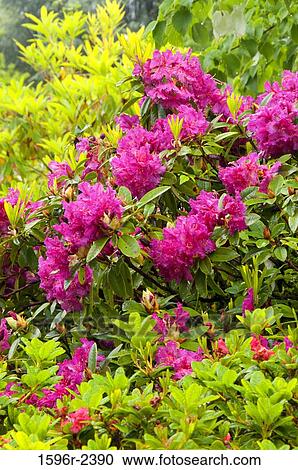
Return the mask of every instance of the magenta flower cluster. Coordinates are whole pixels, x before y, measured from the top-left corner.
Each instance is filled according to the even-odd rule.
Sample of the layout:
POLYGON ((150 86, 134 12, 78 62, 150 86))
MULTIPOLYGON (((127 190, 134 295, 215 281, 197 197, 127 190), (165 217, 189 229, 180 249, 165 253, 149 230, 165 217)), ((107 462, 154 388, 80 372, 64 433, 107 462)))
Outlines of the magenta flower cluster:
MULTIPOLYGON (((89 352, 94 343, 84 338, 80 340, 82 344, 82 346, 76 349, 71 359, 66 359, 59 364, 59 368, 57 374, 62 379, 52 388, 47 388, 42 390, 43 395, 40 397, 35 394, 29 398, 29 403, 33 404, 39 408, 54 408, 58 399, 62 400, 64 396, 68 396, 71 391, 78 392, 77 386, 85 379, 85 369, 87 368, 89 352)), ((100 355, 97 358, 98 363, 104 361, 105 357, 100 355)))
POLYGON ((72 178, 74 173, 71 169, 67 162, 63 162, 51 161, 48 166, 51 171, 48 175, 48 185, 49 189, 55 188, 54 187, 55 183, 57 187, 59 189, 60 189, 65 186, 65 179, 68 178, 72 178))
POLYGON ((144 84, 145 95, 151 98, 152 101, 160 104, 166 109, 178 108, 180 105, 184 105, 193 102, 202 110, 207 106, 213 106, 219 101, 221 97, 215 81, 209 74, 204 73, 197 57, 191 56, 191 50, 185 55, 179 52, 174 53, 169 50, 163 52, 156 50, 153 55, 152 59, 147 60, 144 64, 136 64, 133 75, 141 77, 144 84))
POLYGON ((116 121, 126 135, 120 139, 117 150, 117 155, 111 162, 113 174, 117 185, 127 187, 131 192, 133 196, 139 198, 158 185, 166 169, 162 161, 160 153, 165 150, 174 148, 173 135, 169 123, 169 118, 173 116, 182 120, 182 128, 179 136, 180 140, 195 138, 205 134, 209 125, 204 113, 206 106, 215 104, 221 97, 215 82, 210 75, 204 73, 197 58, 191 56, 190 52, 186 55, 169 51, 163 52, 155 51, 152 59, 147 60, 144 65, 136 64, 134 72, 135 76, 140 76, 144 84, 145 98, 149 98, 163 107, 166 117, 157 119, 149 130, 142 127, 138 116, 121 115, 116 121))
POLYGON ((289 71, 284 71, 281 87, 277 82, 272 85, 266 83, 266 93, 259 97, 259 101, 264 98, 268 97, 269 101, 265 106, 260 103, 259 109, 250 117, 248 128, 257 142, 259 150, 262 151, 265 157, 277 157, 287 153, 295 153, 298 149, 298 125, 297 127, 298 111, 297 105, 298 97, 298 72, 294 73, 289 71))
POLYGON ((221 100, 213 106, 213 111, 215 114, 222 115, 223 120, 227 120, 229 122, 234 123, 238 123, 239 119, 245 111, 251 111, 255 102, 254 98, 250 96, 236 96, 235 98, 239 105, 234 116, 231 112, 228 105, 228 99, 233 91, 231 86, 227 85, 221 93, 221 100))
POLYGON ((158 185, 162 176, 165 172, 165 169, 158 154, 154 150, 152 143, 152 136, 150 132, 140 126, 137 126, 130 129, 125 136, 120 139, 117 150, 117 155, 111 162, 113 174, 117 185, 122 186, 126 186, 131 192, 134 197, 141 198, 144 194, 158 185))
POLYGON ((267 193, 269 184, 273 178, 278 172, 282 164, 279 162, 274 163, 270 168, 266 165, 261 165, 259 161, 259 157, 257 153, 253 153, 240 158, 226 167, 225 168, 221 167, 218 174, 226 189, 230 194, 234 194, 243 190, 250 186, 258 186, 260 192, 267 193))
POLYGON ((123 209, 121 201, 117 197, 115 191, 109 187, 105 189, 100 182, 93 185, 87 182, 83 182, 78 185, 79 193, 75 201, 63 202, 64 214, 61 223, 54 226, 55 230, 62 235, 63 239, 47 237, 45 241, 46 257, 40 257, 38 274, 41 280, 40 287, 45 290, 49 301, 55 300, 59 302, 63 309, 67 311, 77 311, 82 309, 82 298, 88 295, 92 282, 92 269, 88 266, 81 266, 80 277, 77 271, 73 274, 73 267, 78 266, 79 260, 78 251, 82 248, 89 247, 92 242, 108 234, 110 230, 109 224, 115 219, 121 219, 123 209))
POLYGON ((163 240, 154 239, 151 243, 151 255, 154 263, 163 277, 168 281, 175 280, 178 284, 183 278, 191 282, 192 278, 190 270, 196 258, 202 259, 217 248, 214 241, 210 239, 211 234, 206 225, 196 216, 189 215, 177 217, 175 228, 165 228, 163 231, 163 240))
POLYGON ((100 182, 93 185, 87 182, 83 182, 78 185, 79 193, 76 201, 67 202, 63 201, 64 213, 64 220, 58 225, 54 226, 55 230, 62 235, 66 241, 70 244, 73 249, 76 249, 90 245, 91 243, 105 235, 109 229, 109 224, 114 218, 121 219, 123 209, 121 201, 117 197, 116 193, 111 187, 104 188, 100 182))
POLYGON ((70 432, 74 434, 78 434, 81 430, 89 424, 91 420, 91 418, 89 414, 89 410, 86 408, 80 408, 75 411, 69 414, 61 423, 61 427, 67 426, 67 428, 70 424, 70 432))
POLYGON ((197 352, 191 351, 185 349, 181 349, 178 344, 174 341, 168 341, 165 346, 160 346, 157 351, 155 357, 156 364, 160 366, 169 366, 173 368, 174 372, 173 378, 178 380, 192 373, 192 362, 200 362, 204 359, 204 354, 202 348, 198 348, 197 352))
POLYGON ((172 333, 175 334, 180 332, 184 332, 188 331, 187 321, 188 322, 190 318, 189 313, 183 309, 182 303, 178 303, 176 309, 174 309, 174 315, 169 315, 171 314, 166 313, 161 316, 159 316, 155 311, 152 316, 156 323, 154 329, 160 335, 160 340, 164 340, 167 337, 171 337, 172 333))
POLYGON ((0 323, 0 355, 4 352, 10 348, 9 340, 11 333, 9 329, 7 327, 7 323, 6 319, 2 319, 0 323))
POLYGON ((151 255, 154 263, 163 277, 168 281, 174 280, 179 283, 182 279, 192 281, 191 269, 196 259, 203 259, 210 253, 216 250, 216 246, 214 242, 211 238, 213 231, 216 225, 225 225, 232 235, 237 231, 246 229, 245 217, 246 209, 238 192, 235 197, 229 195, 225 195, 222 201, 222 207, 219 206, 219 200, 216 193, 201 191, 197 199, 190 201, 191 210, 187 216, 178 216, 175 227, 171 228, 165 228, 163 231, 163 240, 154 239, 151 244, 151 255))
POLYGON ((46 291, 47 296, 47 300, 51 301, 56 300, 65 311, 80 311, 82 307, 81 299, 89 293, 92 281, 92 271, 90 267, 84 266, 84 280, 80 281, 77 271, 73 277, 70 267, 72 257, 62 241, 57 237, 53 238, 48 238, 44 241, 46 248, 46 258, 39 257, 39 268, 38 273, 41 281, 39 286, 46 291))
MULTIPOLYGON (((99 153, 101 146, 101 142, 94 137, 87 138, 79 138, 76 144, 77 156, 78 156, 82 153, 86 153, 86 160, 84 163, 83 170, 81 174, 81 181, 91 172, 97 174, 97 180, 100 181, 103 175, 101 170, 102 162, 99 158, 99 153)), ((48 187, 52 190, 56 186, 59 190, 65 187, 68 179, 72 179, 75 174, 67 162, 63 161, 64 162, 51 161, 48 166, 50 170, 48 174, 48 187)))

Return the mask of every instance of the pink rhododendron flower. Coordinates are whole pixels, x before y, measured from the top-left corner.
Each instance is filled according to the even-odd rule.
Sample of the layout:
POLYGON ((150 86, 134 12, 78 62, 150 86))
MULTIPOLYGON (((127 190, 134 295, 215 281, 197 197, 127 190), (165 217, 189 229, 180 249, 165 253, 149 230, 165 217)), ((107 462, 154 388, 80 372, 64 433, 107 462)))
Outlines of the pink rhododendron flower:
POLYGON ((55 161, 51 161, 48 165, 51 171, 48 175, 48 186, 49 188, 53 188, 54 184, 55 179, 56 180, 57 187, 60 188, 64 186, 65 185, 65 181, 57 181, 59 178, 63 177, 72 178, 73 174, 73 172, 70 167, 66 162, 62 162, 60 163, 55 161))
POLYGON ((245 318, 245 310, 252 311, 254 310, 254 292, 253 288, 249 288, 246 296, 242 303, 242 314, 245 318))
POLYGON ((275 82, 272 86, 267 82, 265 86, 266 92, 259 97, 259 102, 271 92, 272 96, 267 104, 259 107, 255 114, 251 115, 248 126, 248 128, 257 142, 259 149, 263 152, 266 157, 270 156, 275 157, 288 153, 292 153, 298 151, 298 125, 297 127, 298 111, 297 105, 298 97, 298 72, 295 73, 285 70, 281 86, 275 82))
POLYGON ((227 85, 224 90, 220 92, 221 98, 214 106, 212 110, 216 114, 222 114, 225 120, 229 122, 236 123, 239 121, 239 116, 246 111, 251 110, 255 101, 254 97, 248 96, 236 96, 236 99, 239 103, 239 108, 233 116, 230 110, 227 101, 233 91, 230 85, 227 85))
MULTIPOLYGON (((15 190, 10 188, 6 197, 0 198, 0 236, 4 236, 8 234, 8 231, 10 223, 5 210, 4 203, 7 202, 13 207, 17 204, 20 197, 20 193, 19 190, 15 190)), ((33 219, 33 214, 37 209, 41 207, 43 203, 40 201, 32 202, 34 201, 23 201, 22 199, 21 204, 25 208, 24 218, 26 221, 30 219, 31 222, 33 219)))
POLYGON ((230 354, 230 353, 229 349, 228 349, 224 339, 223 338, 219 338, 217 342, 216 346, 214 350, 217 355, 221 357, 226 356, 224 355, 230 354))
MULTIPOLYGON (((65 395, 69 395, 71 390, 76 392, 78 391, 77 387, 84 379, 85 370, 88 364, 88 358, 90 350, 94 342, 82 337, 81 341, 82 345, 76 349, 71 359, 66 359, 59 364, 59 368, 57 374, 62 379, 51 389, 42 389, 43 395, 41 398, 35 396, 35 398, 31 396, 31 402, 40 408, 47 407, 51 408, 55 407, 57 400, 62 399, 65 395)), ((102 355, 97 357, 97 362, 101 362, 105 359, 102 355)))
POLYGON ((222 205, 222 209, 219 216, 222 224, 226 225, 231 235, 232 235, 237 231, 241 231, 246 229, 247 227, 245 220, 246 208, 242 201, 239 193, 236 193, 235 198, 229 195, 225 195, 223 199, 222 205))
POLYGON ((293 347, 294 347, 294 345, 292 341, 286 336, 284 339, 284 343, 286 351, 287 353, 289 349, 293 347))
POLYGON ((144 84, 145 94, 155 102, 159 103, 166 109, 173 108, 177 108, 181 105, 188 104, 192 101, 196 103, 202 111, 208 105, 215 105, 221 98, 220 93, 213 78, 209 74, 205 74, 202 70, 200 63, 197 57, 191 56, 191 51, 184 55, 179 52, 174 53, 169 50, 163 52, 155 50, 152 59, 148 59, 143 65, 137 64, 134 70, 134 76, 140 76, 144 84))
POLYGON ((235 194, 236 192, 240 192, 250 186, 259 186, 259 191, 266 193, 270 182, 277 173, 282 164, 281 162, 277 162, 270 168, 266 165, 261 165, 259 162, 259 157, 257 153, 253 153, 241 158, 234 162, 229 164, 227 167, 219 169, 219 177, 222 181, 230 194, 235 194))
POLYGON ((99 158, 99 151, 101 147, 101 140, 93 136, 86 138, 79 138, 76 144, 76 148, 79 154, 86 153, 86 160, 84 164, 84 169, 80 178, 84 179, 89 173, 93 172, 97 173, 97 180, 99 181, 102 177, 102 162, 99 158))
POLYGON ((280 162, 276 162, 271 166, 273 167, 269 168, 264 165, 261 166, 263 167, 261 170, 262 175, 262 179, 259 186, 259 191, 265 193, 269 192, 268 191, 268 186, 271 181, 273 178, 278 172, 283 163, 280 162))
POLYGON ((76 144, 76 149, 79 153, 88 152, 90 148, 89 138, 78 138, 78 142, 76 144))
POLYGON ((11 335, 11 333, 9 329, 7 327, 7 323, 6 319, 2 319, 0 323, 0 354, 2 353, 10 348, 10 345, 8 340, 11 335))
POLYGON ((10 188, 6 197, 0 198, 0 235, 6 235, 10 224, 4 206, 4 202, 9 202, 12 206, 16 206, 19 196, 19 191, 10 188))
POLYGON ((196 258, 203 259, 216 248, 215 244, 210 238, 211 234, 207 227, 200 221, 198 217, 190 215, 191 216, 182 216, 178 217, 174 228, 165 228, 163 231, 163 240, 153 240, 151 244, 151 255, 155 265, 158 269, 161 275, 168 281, 175 280, 179 282, 183 279, 191 281, 192 277, 190 270, 196 258))
POLYGON ((71 244, 73 248, 77 249, 81 247, 90 245, 94 241, 105 235, 109 229, 109 221, 115 218, 120 219, 122 215, 123 208, 120 199, 118 199, 115 191, 109 187, 105 189, 100 183, 92 185, 87 182, 82 182, 78 186, 80 192, 76 201, 67 202, 63 201, 64 213, 64 221, 54 227, 58 232, 62 234, 65 240, 71 244))
POLYGON ((62 308, 67 311, 78 311, 82 309, 81 298, 89 293, 92 280, 92 270, 87 265, 84 269, 84 281, 81 285, 77 272, 71 280, 70 263, 70 255, 68 251, 65 247, 62 241, 56 237, 45 239, 46 253, 46 258, 40 257, 38 274, 41 280, 40 287, 45 290, 49 301, 55 300, 59 302, 62 308), (65 287, 65 281, 72 280, 66 289, 65 287))
POLYGON ((192 137, 205 134, 209 125, 209 124, 201 110, 196 110, 191 106, 184 105, 180 105, 178 109, 178 117, 183 120, 182 129, 180 135, 180 140, 186 139, 192 137))
POLYGON ((68 424, 71 423, 70 431, 74 434, 78 434, 81 430, 89 424, 91 420, 88 409, 84 408, 80 408, 75 411, 71 413, 67 416, 66 420, 63 420, 61 424, 63 427, 68 424))
POLYGON ((264 155, 267 157, 271 156, 276 157, 288 153, 292 153, 298 151, 298 127, 295 121, 298 117, 298 111, 293 103, 272 104, 273 105, 264 106, 259 108, 256 113, 251 116, 249 121, 248 128, 252 133, 257 142, 259 150, 263 151, 264 155))
POLYGON ((157 153, 155 153, 152 143, 152 134, 140 126, 133 128, 123 137, 119 141, 117 152, 117 157, 113 158, 111 162, 113 174, 116 180, 116 184, 120 186, 126 186, 131 192, 134 197, 140 198, 150 190, 158 186, 165 169, 157 153))
POLYGON ((127 132, 128 131, 134 127, 140 125, 140 120, 139 116, 135 115, 129 115, 124 113, 119 116, 115 118, 115 121, 120 127, 123 132, 127 132))
POLYGON ((161 275, 168 281, 174 280, 179 283, 182 279, 192 281, 192 276, 190 270, 194 263, 196 258, 204 259, 208 253, 212 252, 217 248, 211 237, 213 230, 217 224, 226 226, 232 235, 237 231, 243 230, 247 228, 245 221, 246 208, 241 199, 240 195, 237 193, 234 199, 231 195, 225 195, 222 202, 222 207, 220 210, 218 196, 214 193, 209 193, 202 190, 196 200, 190 200, 191 212, 186 216, 181 216, 177 218, 175 227, 163 229, 163 240, 153 240, 151 243, 151 256, 155 265, 158 269, 161 275))
POLYGON ((202 190, 196 199, 192 199, 189 201, 191 209, 189 215, 194 215, 198 217, 201 222, 205 224, 210 232, 213 231, 218 222, 220 212, 218 204, 218 195, 215 193, 202 190))
POLYGON ((152 151, 159 153, 165 150, 174 148, 174 139, 167 117, 162 119, 157 119, 150 131, 150 142, 152 151))
POLYGON ((267 339, 260 335, 259 337, 255 336, 252 338, 251 343, 251 349, 254 353, 253 358, 254 359, 258 361, 265 361, 269 359, 274 353, 275 352, 268 348, 268 343, 267 339))
POLYGON ((174 148, 174 138, 169 123, 169 119, 173 116, 183 120, 182 127, 180 134, 179 139, 183 140, 205 134, 209 124, 201 110, 195 110, 192 106, 182 105, 178 107, 178 115, 168 115, 167 118, 158 119, 150 130, 150 141, 152 150, 159 153, 164 150, 174 148))
POLYGON ((155 358, 156 363, 159 365, 171 366, 174 362, 176 360, 177 356, 178 349, 177 344, 175 341, 168 341, 165 346, 160 346, 157 350, 155 358))
POLYGON ((153 313, 152 318, 157 322, 154 328, 161 336, 162 341, 167 335, 168 337, 171 333, 172 328, 176 331, 184 332, 188 330, 187 322, 189 321, 190 317, 189 313, 183 309, 182 304, 178 303, 177 307, 174 311, 174 315, 164 314, 160 318, 157 313, 153 313))
POLYGON ((270 104, 278 103, 282 101, 295 103, 298 99, 298 72, 293 72, 288 70, 284 70, 282 78, 281 85, 277 82, 278 81, 271 83, 267 81, 264 86, 265 92, 258 96, 257 100, 259 104, 265 97, 266 99, 269 94, 273 94, 270 98, 270 104))
POLYGON ((160 346, 156 353, 155 360, 157 365, 161 365, 170 366, 174 369, 174 373, 173 378, 178 380, 192 373, 191 362, 199 362, 203 360, 204 356, 203 352, 199 347, 197 352, 187 350, 178 348, 177 343, 173 341, 168 341, 165 346, 160 346))
MULTIPOLYGON (((3 396, 10 397, 16 394, 17 392, 17 390, 14 390, 11 388, 16 387, 21 385, 15 382, 10 382, 8 383, 7 383, 5 388, 4 391, 0 392, 0 397, 3 396)), ((1 345, 0 347, 1 349, 1 345)))

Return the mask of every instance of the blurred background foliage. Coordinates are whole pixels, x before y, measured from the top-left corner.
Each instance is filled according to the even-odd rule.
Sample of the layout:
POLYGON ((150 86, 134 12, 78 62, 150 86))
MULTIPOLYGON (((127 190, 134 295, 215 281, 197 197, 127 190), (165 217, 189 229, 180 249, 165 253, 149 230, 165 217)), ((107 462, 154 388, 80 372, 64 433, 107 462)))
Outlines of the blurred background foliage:
MULTIPOLYGON (((26 13, 30 13, 38 17, 42 6, 46 6, 49 10, 54 11, 62 16, 64 11, 70 12, 80 10, 85 13, 90 12, 95 12, 98 5, 103 5, 106 0, 6 0, 0 0, 0 49, 4 55, 7 63, 16 63, 18 68, 23 71, 28 69, 18 56, 18 49, 15 43, 14 39, 22 43, 24 43, 33 38, 32 32, 22 26, 26 19, 26 13)), ((145 25, 157 16, 158 6, 161 2, 160 0, 124 0, 120 3, 125 7, 125 22, 129 28, 135 31, 138 30, 141 25, 145 25)))
POLYGON ((117 1, 109 0, 102 5, 97 5, 95 12, 86 13, 81 10, 65 11, 62 16, 43 5, 38 17, 27 13, 25 26, 34 36, 26 44, 16 41, 21 59, 30 69, 31 73, 23 73, 12 65, 5 67, 5 58, 1 55, 3 75, 0 85, 0 181, 9 187, 12 180, 30 181, 48 173, 47 162, 51 159, 62 160, 67 152, 74 149, 75 138, 85 131, 89 134, 101 134, 103 123, 109 123, 114 115, 125 105, 129 108, 132 89, 125 83, 120 82, 131 74, 133 63, 131 59, 138 55, 148 58, 152 53, 154 45, 152 41, 143 39, 144 27, 134 32, 124 26, 125 9, 117 1))

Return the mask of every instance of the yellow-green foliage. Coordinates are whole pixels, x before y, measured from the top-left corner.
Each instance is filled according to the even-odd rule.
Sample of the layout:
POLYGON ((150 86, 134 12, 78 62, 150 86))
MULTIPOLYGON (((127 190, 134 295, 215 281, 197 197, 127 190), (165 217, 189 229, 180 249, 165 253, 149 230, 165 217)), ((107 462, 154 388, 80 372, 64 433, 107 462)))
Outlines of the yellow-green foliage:
POLYGON ((84 128, 88 134, 99 134, 104 123, 109 123, 112 118, 130 99, 130 88, 126 83, 118 84, 131 73, 134 58, 138 55, 145 59, 152 53, 153 45, 149 40, 143 41, 143 29, 135 33, 128 30, 122 32, 124 11, 117 1, 107 0, 104 6, 98 6, 94 14, 86 14, 80 11, 64 13, 62 18, 42 6, 39 18, 28 14, 29 23, 23 25, 34 31, 34 39, 27 45, 18 44, 22 59, 33 68, 32 77, 28 81, 28 75, 13 75, 9 84, 6 79, 0 83, 0 182, 5 176, 5 184, 9 185, 11 180, 19 180, 28 181, 37 177, 35 171, 43 174, 47 173, 46 162, 50 159, 62 160, 68 145, 73 143, 75 136, 84 128))

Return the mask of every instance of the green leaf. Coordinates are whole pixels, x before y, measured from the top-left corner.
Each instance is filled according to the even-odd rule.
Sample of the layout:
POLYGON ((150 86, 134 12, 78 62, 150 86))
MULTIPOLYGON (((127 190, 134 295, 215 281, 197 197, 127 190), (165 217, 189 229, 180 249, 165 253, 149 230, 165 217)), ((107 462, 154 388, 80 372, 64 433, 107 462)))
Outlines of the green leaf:
POLYGON ((210 36, 211 29, 209 24, 206 28, 205 24, 197 23, 193 24, 191 31, 193 39, 200 47, 202 49, 208 46, 210 42, 211 38, 210 36))
POLYGON ((16 338, 18 339, 14 340, 10 347, 8 354, 8 360, 12 359, 14 355, 21 340, 21 338, 16 338))
POLYGON ((97 346, 95 342, 90 349, 88 357, 88 367, 92 373, 96 371, 97 359, 97 346))
POLYGON ((95 241, 91 246, 87 255, 86 262, 89 263, 95 258, 97 257, 97 256, 102 250, 108 241, 109 239, 108 237, 104 237, 100 239, 95 241))
POLYGON ((298 24, 293 24, 291 31, 291 37, 294 43, 298 44, 298 24))
POLYGON ((280 194, 281 191, 285 182, 284 183, 284 179, 282 175, 276 175, 272 180, 269 185, 269 189, 276 195, 280 194))
POLYGON ((284 247, 278 247, 274 249, 274 254, 276 258, 283 262, 286 260, 287 256, 287 249, 284 247))
POLYGON ((229 261, 236 258, 240 256, 236 251, 231 248, 221 247, 222 248, 218 248, 214 253, 213 252, 210 256, 211 261, 216 262, 229 261))
POLYGON ((108 274, 108 281, 114 292, 114 293, 122 298, 130 298, 133 296, 133 292, 132 279, 130 270, 126 264, 121 260, 120 260, 112 266, 108 274))
POLYGON ((298 225, 298 210, 297 212, 294 216, 290 216, 288 220, 289 226, 293 234, 294 233, 297 231, 298 225))
POLYGON ((158 23, 157 23, 152 32, 153 38, 155 42, 156 47, 159 48, 162 44, 164 40, 164 36, 166 28, 166 21, 162 21, 158 23))
POLYGON ((181 7, 174 15, 172 21, 174 28, 183 36, 186 34, 188 27, 191 22, 192 18, 192 15, 190 11, 185 7, 181 7))
POLYGON ((212 270, 212 265, 210 260, 208 256, 207 257, 199 261, 199 266, 201 271, 206 274, 211 274, 212 270))
POLYGON ((140 254, 140 248, 138 243, 136 239, 129 235, 122 235, 120 239, 118 241, 118 247, 121 252, 126 256, 134 258, 139 256, 140 254))
POLYGON ((170 186, 160 186, 162 187, 158 187, 146 193, 140 200, 137 204, 137 207, 140 208, 147 204, 149 202, 150 202, 164 193, 170 189, 170 186))

